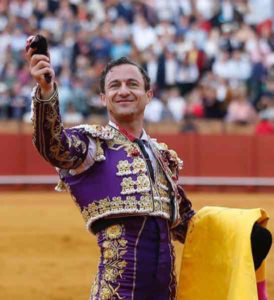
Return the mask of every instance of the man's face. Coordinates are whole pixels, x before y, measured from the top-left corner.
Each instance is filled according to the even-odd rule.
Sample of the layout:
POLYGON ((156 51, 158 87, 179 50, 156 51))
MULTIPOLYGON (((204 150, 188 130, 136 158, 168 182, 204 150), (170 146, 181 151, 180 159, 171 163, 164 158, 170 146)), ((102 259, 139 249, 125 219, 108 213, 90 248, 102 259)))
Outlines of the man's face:
POLYGON ((138 120, 142 120, 145 108, 151 99, 152 95, 152 90, 145 91, 145 86, 142 74, 136 66, 128 64, 124 64, 113 67, 107 74, 105 80, 105 93, 100 95, 103 103, 107 108, 111 120, 119 124, 119 122, 129 122, 138 120))

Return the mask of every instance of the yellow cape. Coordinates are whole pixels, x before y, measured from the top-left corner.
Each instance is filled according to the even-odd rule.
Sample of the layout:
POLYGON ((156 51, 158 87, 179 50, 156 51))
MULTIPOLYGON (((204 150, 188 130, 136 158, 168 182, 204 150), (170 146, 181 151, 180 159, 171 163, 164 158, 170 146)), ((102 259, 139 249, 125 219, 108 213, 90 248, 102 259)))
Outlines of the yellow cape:
POLYGON ((257 282, 264 282, 264 262, 256 273, 255 272, 251 249, 251 233, 253 225, 257 220, 262 226, 266 226, 268 217, 265 211, 261 209, 239 209, 219 207, 203 207, 192 219, 190 223, 183 252, 180 275, 177 293, 177 300, 258 300, 257 282))

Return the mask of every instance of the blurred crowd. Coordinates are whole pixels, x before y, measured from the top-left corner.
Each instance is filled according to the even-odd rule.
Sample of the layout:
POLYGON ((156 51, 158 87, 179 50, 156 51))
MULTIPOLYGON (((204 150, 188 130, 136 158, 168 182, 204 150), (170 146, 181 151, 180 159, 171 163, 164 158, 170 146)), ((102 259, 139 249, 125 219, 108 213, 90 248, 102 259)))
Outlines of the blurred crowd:
POLYGON ((126 56, 140 63, 147 71, 151 79, 155 96, 145 111, 146 122, 159 122, 167 120, 178 122, 200 119, 211 119, 240 124, 256 124, 256 133, 274 133, 274 44, 273 23, 274 5, 272 0, 139 0, 69 0, 12 0, 8 1, 0 0, 0 119, 15 119, 29 121, 31 108, 31 90, 35 84, 29 74, 24 55, 25 42, 28 36, 38 33, 42 34, 48 38, 52 63, 54 67, 59 87, 61 113, 64 122, 80 123, 95 115, 106 117, 106 112, 99 100, 98 81, 101 70, 109 60, 126 56))

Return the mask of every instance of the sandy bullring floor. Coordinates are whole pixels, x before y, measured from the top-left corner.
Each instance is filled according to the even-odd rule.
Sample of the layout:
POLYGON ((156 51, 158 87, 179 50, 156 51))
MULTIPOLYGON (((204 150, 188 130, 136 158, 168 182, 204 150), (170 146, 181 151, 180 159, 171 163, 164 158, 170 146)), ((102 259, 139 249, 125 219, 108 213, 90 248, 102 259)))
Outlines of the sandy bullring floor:
MULTIPOLYGON (((82 218, 77 208, 68 194, 51 192, 0 192, 0 299, 11 300, 77 300, 88 300, 89 291, 97 266, 99 254, 94 237, 85 230, 82 218)), ((262 207, 266 209, 270 215, 269 229, 274 233, 274 194, 217 194, 193 193, 189 195, 196 209, 206 205, 214 205, 245 208, 262 207)), ((272 250, 268 258, 268 285, 269 299, 274 299, 274 255, 272 250)), ((176 266, 178 270, 182 250, 182 246, 175 243, 177 257, 176 266)))

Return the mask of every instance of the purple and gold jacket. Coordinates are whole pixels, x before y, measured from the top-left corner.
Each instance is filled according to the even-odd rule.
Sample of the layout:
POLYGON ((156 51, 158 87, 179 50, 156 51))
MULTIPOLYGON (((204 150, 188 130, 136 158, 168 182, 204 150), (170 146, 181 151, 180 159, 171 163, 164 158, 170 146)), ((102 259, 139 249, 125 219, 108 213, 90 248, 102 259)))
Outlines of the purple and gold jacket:
POLYGON ((185 196, 182 188, 177 184, 178 174, 181 162, 174 151, 168 149, 165 144, 161 144, 154 140, 149 138, 149 145, 157 161, 157 166, 154 172, 155 181, 151 179, 145 159, 137 144, 132 142, 116 129, 108 125, 104 126, 98 125, 84 125, 68 129, 64 129, 60 119, 58 96, 57 89, 49 100, 39 100, 39 88, 33 92, 33 118, 34 130, 33 141, 40 154, 50 163, 57 168, 62 181, 70 192, 80 210, 88 228, 92 231, 92 224, 97 220, 104 218, 114 218, 135 215, 145 215, 162 217, 169 220, 175 237, 183 242, 188 222, 194 213, 190 202, 185 196), (95 163, 89 168, 74 176, 73 171, 83 163, 87 155, 90 137, 96 142, 95 163))

